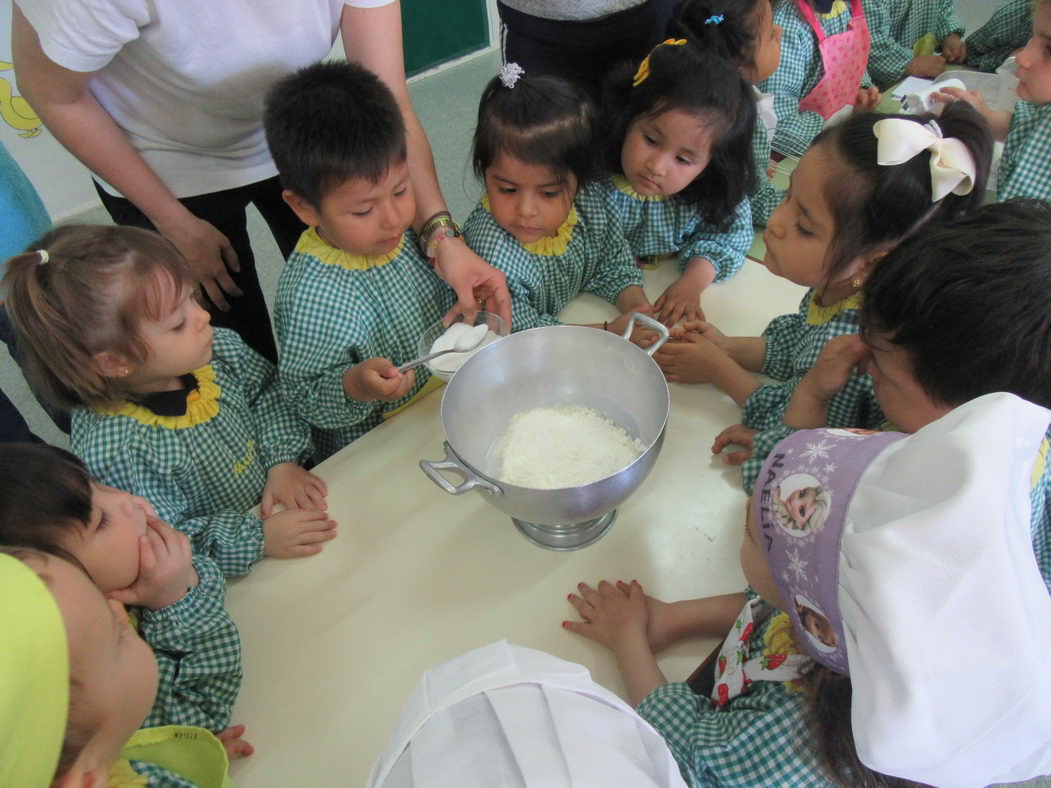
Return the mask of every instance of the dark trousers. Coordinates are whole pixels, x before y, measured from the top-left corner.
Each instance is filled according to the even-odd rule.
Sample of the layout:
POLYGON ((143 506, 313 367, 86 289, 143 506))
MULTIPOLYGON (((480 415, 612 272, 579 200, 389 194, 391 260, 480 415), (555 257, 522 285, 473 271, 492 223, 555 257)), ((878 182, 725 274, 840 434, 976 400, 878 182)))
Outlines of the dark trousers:
POLYGON ((519 12, 501 3, 497 4, 502 30, 501 48, 504 62, 517 62, 527 74, 556 75, 577 83, 597 102, 601 100, 601 86, 606 73, 621 61, 628 60, 637 66, 653 47, 665 39, 665 27, 671 15, 672 0, 649 0, 633 8, 595 20, 573 21, 548 20, 519 12))
MULTIPOLYGON (((267 309, 259 281, 247 229, 246 208, 249 203, 254 204, 268 225, 284 258, 291 254, 301 234, 306 228, 282 198, 279 180, 276 176, 266 180, 236 188, 180 199, 181 203, 194 215, 209 222, 228 238, 238 256, 240 272, 230 272, 233 281, 243 292, 242 297, 229 298, 230 310, 224 313, 208 301, 206 294, 202 293, 212 315, 212 324, 236 330, 248 345, 270 360, 276 363, 276 347, 267 309)), ((96 189, 104 205, 116 224, 156 229, 146 216, 128 200, 110 195, 96 184, 96 189)))
MULTIPOLYGON (((15 442, 38 441, 41 440, 31 432, 23 417, 7 396, 0 390, 0 442, 15 442)), ((3 304, 0 304, 0 340, 5 343, 12 358, 24 372, 25 366, 24 354, 19 348, 10 319, 3 304)), ((54 406, 37 396, 37 400, 58 428, 68 434, 70 430, 70 414, 54 406)))

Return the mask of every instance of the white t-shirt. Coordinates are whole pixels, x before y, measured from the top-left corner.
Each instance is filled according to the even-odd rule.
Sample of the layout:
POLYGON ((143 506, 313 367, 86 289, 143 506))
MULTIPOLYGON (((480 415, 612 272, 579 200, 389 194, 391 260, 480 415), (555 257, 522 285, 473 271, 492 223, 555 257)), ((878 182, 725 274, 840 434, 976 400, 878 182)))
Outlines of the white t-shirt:
POLYGON ((250 184, 276 175, 262 126, 263 100, 269 85, 285 74, 327 56, 336 38, 343 6, 379 7, 393 0, 63 0, 15 0, 40 39, 44 53, 57 64, 75 72, 98 72, 88 85, 92 93, 120 127, 133 146, 176 197, 187 197, 250 184))

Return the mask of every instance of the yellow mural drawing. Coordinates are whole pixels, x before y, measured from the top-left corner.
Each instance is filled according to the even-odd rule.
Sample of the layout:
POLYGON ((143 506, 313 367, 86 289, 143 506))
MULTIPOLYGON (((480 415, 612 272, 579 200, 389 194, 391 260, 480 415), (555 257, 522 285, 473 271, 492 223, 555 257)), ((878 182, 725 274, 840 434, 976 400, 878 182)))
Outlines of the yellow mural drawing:
MULTIPOLYGON (((12 84, 6 79, 0 77, 0 119, 19 132, 19 136, 26 138, 37 137, 42 131, 42 122, 24 98, 15 94, 12 84)), ((6 71, 13 68, 13 63, 0 61, 0 71, 6 71)))

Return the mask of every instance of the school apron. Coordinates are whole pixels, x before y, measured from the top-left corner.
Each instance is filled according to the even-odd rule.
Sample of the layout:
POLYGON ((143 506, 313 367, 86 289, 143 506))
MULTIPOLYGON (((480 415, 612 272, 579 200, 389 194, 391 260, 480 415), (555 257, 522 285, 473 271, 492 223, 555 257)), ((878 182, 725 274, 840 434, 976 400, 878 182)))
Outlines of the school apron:
POLYGON ((866 68, 870 47, 869 31, 860 0, 851 0, 851 20, 846 31, 827 37, 809 2, 805 0, 795 0, 799 11, 816 36, 825 74, 814 88, 799 103, 800 110, 817 112, 827 121, 843 109, 854 104, 861 80, 866 68))

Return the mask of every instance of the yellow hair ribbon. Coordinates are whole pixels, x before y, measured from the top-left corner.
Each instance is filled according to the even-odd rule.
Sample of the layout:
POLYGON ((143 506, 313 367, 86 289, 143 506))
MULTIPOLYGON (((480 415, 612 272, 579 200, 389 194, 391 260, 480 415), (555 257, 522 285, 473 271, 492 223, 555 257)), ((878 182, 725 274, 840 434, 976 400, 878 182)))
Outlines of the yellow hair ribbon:
POLYGON ((686 39, 675 39, 669 38, 653 49, 641 62, 633 78, 633 87, 637 87, 649 77, 650 73, 650 58, 654 51, 660 46, 681 46, 687 43, 686 39))

